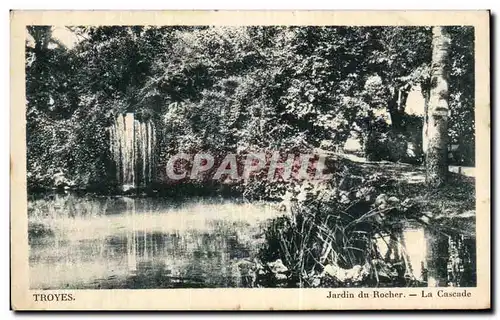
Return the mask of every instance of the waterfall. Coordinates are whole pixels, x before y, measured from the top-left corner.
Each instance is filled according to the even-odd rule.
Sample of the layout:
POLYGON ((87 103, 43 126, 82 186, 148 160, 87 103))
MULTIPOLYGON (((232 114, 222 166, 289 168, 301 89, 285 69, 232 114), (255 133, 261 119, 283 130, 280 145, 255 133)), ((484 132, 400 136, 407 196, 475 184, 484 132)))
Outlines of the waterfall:
POLYGON ((154 169, 155 167, 154 151, 156 143, 155 134, 155 128, 154 124, 151 120, 143 121, 136 119, 134 113, 126 113, 125 115, 119 114, 110 129, 110 149, 116 169, 116 179, 118 183, 124 191, 140 187, 148 187, 153 180, 154 169))

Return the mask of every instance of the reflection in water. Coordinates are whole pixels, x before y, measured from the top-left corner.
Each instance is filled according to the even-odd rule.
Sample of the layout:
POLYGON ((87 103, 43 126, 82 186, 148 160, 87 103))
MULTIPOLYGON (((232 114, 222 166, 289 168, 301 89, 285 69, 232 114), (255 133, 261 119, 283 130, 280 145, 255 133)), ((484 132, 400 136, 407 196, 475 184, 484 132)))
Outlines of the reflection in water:
POLYGON ((241 287, 241 281, 237 265, 238 259, 248 258, 255 254, 259 241, 263 241, 262 232, 265 221, 279 214, 268 205, 240 203, 218 200, 199 200, 181 205, 155 198, 97 198, 68 195, 29 201, 30 230, 43 227, 51 232, 30 232, 30 287, 39 289, 60 288, 164 288, 187 287, 241 287))
POLYGON ((432 287, 457 286, 476 286, 476 271, 475 240, 474 236, 459 229, 459 232, 452 232, 447 224, 445 229, 439 225, 431 227, 407 221, 397 237, 386 236, 377 238, 377 248, 386 261, 398 262, 401 258, 404 262, 406 275, 422 284, 432 287))
MULTIPOLYGON (((256 254, 259 246, 264 240, 263 232, 267 221, 281 214, 268 205, 256 203, 239 203, 217 199, 201 199, 181 203, 161 198, 142 198, 77 196, 71 195, 53 195, 38 199, 31 199, 28 203, 30 257, 30 284, 32 289, 85 288, 160 288, 235 287, 251 285, 240 267, 251 260, 256 254)), ((407 225, 398 237, 381 237, 377 239, 377 248, 385 261, 396 262, 403 258, 406 267, 405 274, 430 286, 475 286, 475 241, 473 237, 447 235, 439 230, 431 231, 421 225, 407 225)))

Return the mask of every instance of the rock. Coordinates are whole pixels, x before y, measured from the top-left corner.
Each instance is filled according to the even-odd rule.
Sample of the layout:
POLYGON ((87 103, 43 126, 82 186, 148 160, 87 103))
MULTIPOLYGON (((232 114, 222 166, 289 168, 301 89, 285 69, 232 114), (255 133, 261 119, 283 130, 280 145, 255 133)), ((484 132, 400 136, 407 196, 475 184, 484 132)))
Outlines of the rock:
POLYGON ((383 210, 384 209, 387 207, 387 202, 388 198, 386 194, 380 194, 375 200, 374 205, 375 207, 383 210))
POLYGON ((284 274, 277 273, 276 275, 275 273, 275 276, 276 280, 281 281, 288 279, 286 278, 288 277, 284 274))
POLYGON ((348 204, 350 203, 349 192, 345 191, 339 191, 340 200, 338 201, 342 204, 348 204))
POLYGON ((311 285, 313 287, 318 287, 321 283, 321 279, 318 277, 316 277, 312 280, 311 285))
POLYGON ((370 272, 370 264, 365 264, 364 266, 356 265, 352 268, 348 269, 340 268, 342 267, 331 265, 333 264, 329 264, 324 267, 324 273, 330 276, 343 283, 348 282, 360 282, 368 276, 370 272))
POLYGON ((400 202, 400 200, 396 197, 393 196, 389 198, 388 197, 387 201, 389 204, 394 205, 398 205, 400 202))
POLYGON ((288 268, 283 264, 281 259, 277 259, 276 261, 272 262, 268 262, 267 265, 272 272, 276 274, 277 273, 283 273, 288 272, 288 268))

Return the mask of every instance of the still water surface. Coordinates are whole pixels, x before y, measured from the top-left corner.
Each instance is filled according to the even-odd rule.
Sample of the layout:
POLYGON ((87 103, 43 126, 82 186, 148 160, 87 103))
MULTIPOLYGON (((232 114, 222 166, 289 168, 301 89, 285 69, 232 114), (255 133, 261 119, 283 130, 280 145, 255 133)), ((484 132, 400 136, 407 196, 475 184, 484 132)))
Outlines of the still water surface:
POLYGON ((67 194, 46 196, 36 199, 30 199, 28 204, 30 257, 30 284, 32 289, 157 288, 192 287, 241 287, 241 280, 237 266, 239 260, 253 257, 264 238, 263 231, 268 220, 281 214, 267 203, 247 203, 216 199, 199 198, 181 202, 158 198, 97 197, 67 194))

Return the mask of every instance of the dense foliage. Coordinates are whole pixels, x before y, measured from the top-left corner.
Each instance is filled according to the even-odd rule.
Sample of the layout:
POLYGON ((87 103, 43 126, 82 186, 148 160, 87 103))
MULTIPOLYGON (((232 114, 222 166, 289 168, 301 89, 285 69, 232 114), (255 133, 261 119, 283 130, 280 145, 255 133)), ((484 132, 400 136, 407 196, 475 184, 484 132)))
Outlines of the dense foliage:
MULTIPOLYGON (((47 187, 62 183, 83 187, 114 183, 110 160, 108 128, 118 112, 133 112, 140 118, 153 119, 160 129, 159 138, 160 169, 171 153, 180 151, 245 152, 256 150, 308 150, 315 147, 337 149, 356 130, 365 141, 379 140, 380 135, 405 139, 408 130, 404 104, 410 88, 426 82, 430 63, 431 37, 428 27, 150 27, 145 26, 77 27, 69 28, 80 40, 70 49, 53 37, 51 26, 32 26, 27 28, 30 36, 26 46, 28 182, 31 187, 47 187), (380 109, 390 114, 390 122, 382 120, 380 109)), ((452 65, 450 86, 451 100, 450 135, 453 141, 460 144, 462 163, 473 164, 474 125, 473 28, 453 27, 452 65)))

